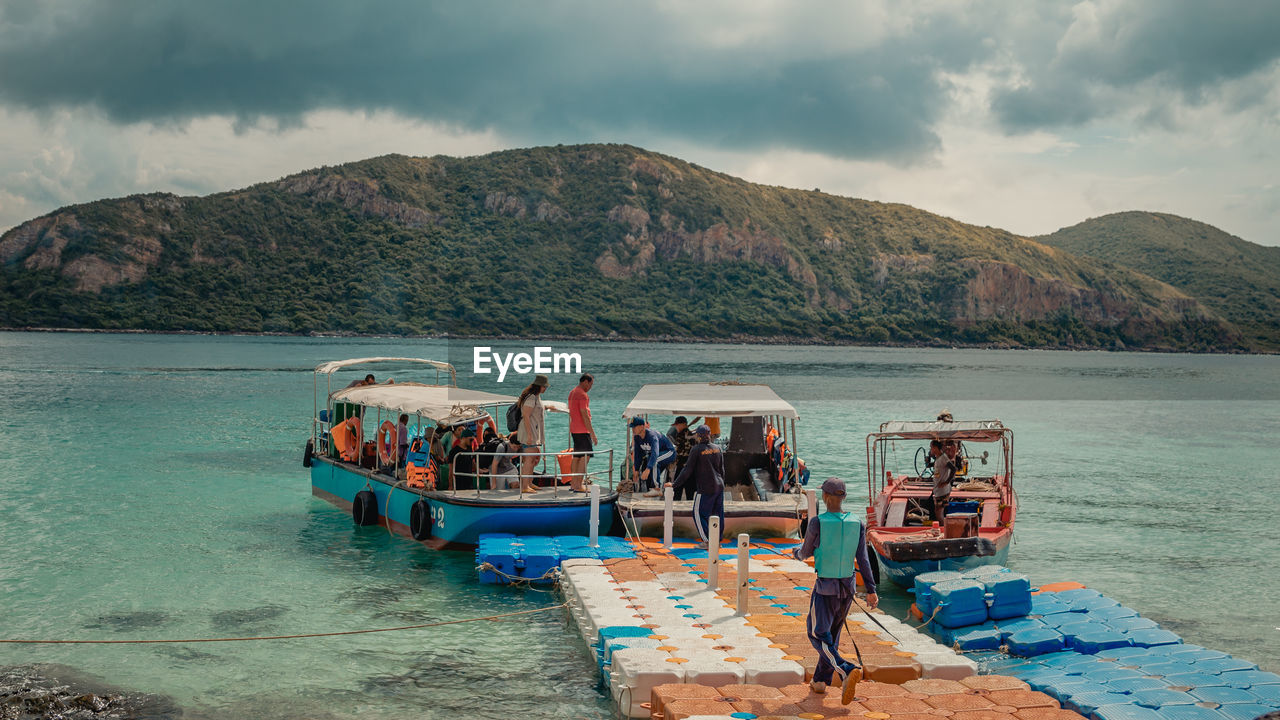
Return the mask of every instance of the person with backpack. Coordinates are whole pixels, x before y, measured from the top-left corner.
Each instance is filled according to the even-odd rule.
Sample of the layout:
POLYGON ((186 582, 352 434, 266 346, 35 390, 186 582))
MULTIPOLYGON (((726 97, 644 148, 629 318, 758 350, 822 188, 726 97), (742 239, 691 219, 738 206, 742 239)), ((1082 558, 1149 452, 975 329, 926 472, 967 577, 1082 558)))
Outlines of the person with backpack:
POLYGON ((643 418, 635 417, 629 422, 633 435, 633 475, 637 490, 643 490, 646 496, 656 496, 661 493, 658 489, 661 475, 675 460, 675 447, 666 436, 652 429, 643 418))
POLYGON ((488 471, 491 489, 507 489, 518 484, 519 477, 515 463, 516 455, 521 452, 521 446, 514 432, 508 437, 497 435, 489 445, 483 450, 488 454, 484 457, 488 471))
POLYGON ((538 374, 532 383, 523 390, 516 404, 520 409, 520 419, 518 431, 518 438, 525 453, 531 453, 521 458, 521 493, 537 492, 532 480, 533 472, 537 465, 539 458, 538 454, 545 450, 545 410, 540 397, 548 388, 549 380, 546 375, 538 374))

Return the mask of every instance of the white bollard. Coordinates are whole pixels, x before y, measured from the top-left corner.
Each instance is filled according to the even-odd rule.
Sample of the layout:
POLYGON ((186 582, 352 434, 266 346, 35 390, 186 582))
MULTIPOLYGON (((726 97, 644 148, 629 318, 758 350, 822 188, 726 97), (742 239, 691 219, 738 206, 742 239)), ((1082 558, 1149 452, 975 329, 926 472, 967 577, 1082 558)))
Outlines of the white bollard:
POLYGON ((737 615, 744 616, 748 614, 749 546, 749 534, 743 533, 738 536, 737 579, 738 583, 737 594, 737 615))
POLYGON ((807 500, 807 519, 812 519, 817 517, 817 495, 815 490, 804 490, 807 500))
POLYGON ((594 548, 598 547, 599 527, 600 497, 599 485, 592 484, 589 488, 590 508, 589 533, 590 539, 590 547, 594 548))
POLYGON ((718 588, 718 579, 720 560, 720 517, 713 516, 709 519, 708 528, 708 588, 714 593, 718 588))
POLYGON ((664 501, 663 542, 669 551, 673 544, 673 515, 674 489, 668 486, 664 486, 664 501))

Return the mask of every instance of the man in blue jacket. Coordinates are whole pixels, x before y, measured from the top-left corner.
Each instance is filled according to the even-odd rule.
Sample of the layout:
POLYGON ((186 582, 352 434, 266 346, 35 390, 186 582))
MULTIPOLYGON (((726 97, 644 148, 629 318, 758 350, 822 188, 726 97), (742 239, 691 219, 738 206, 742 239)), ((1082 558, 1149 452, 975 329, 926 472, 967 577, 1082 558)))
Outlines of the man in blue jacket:
POLYGON ((650 428, 643 418, 636 417, 629 422, 633 433, 633 468, 637 490, 648 490, 645 495, 657 495, 660 476, 675 459, 675 448, 666 436, 650 428))
POLYGON ((799 561, 814 556, 817 576, 812 592, 807 631, 811 644, 819 653, 819 661, 812 678, 811 689, 815 692, 824 693, 828 685, 838 678, 842 685, 842 702, 847 705, 853 698, 856 685, 862 674, 861 667, 841 657, 838 649, 841 630, 855 597, 854 569, 861 573, 867 592, 866 603, 869 608, 875 608, 878 602, 875 582, 871 572, 863 524, 855 513, 843 512, 841 506, 847 491, 842 480, 832 477, 822 484, 822 498, 827 511, 809 519, 803 544, 794 554, 799 561))
POLYGON ((693 506, 693 520, 703 544, 709 543, 709 517, 716 516, 721 518, 723 529, 724 507, 723 454, 718 446, 711 442, 711 431, 708 425, 700 425, 695 432, 697 443, 690 450, 688 460, 677 476, 673 485, 677 498, 686 484, 694 483, 693 506))

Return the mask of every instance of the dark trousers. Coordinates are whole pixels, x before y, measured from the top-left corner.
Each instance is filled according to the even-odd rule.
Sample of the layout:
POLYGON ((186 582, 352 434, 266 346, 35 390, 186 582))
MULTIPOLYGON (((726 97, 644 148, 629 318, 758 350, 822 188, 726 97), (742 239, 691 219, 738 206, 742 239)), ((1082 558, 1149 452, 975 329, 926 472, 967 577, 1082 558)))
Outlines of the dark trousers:
POLYGON ((724 493, 722 488, 719 492, 711 495, 705 495, 695 492, 693 496, 693 520, 702 542, 709 542, 709 520, 713 515, 721 518, 720 532, 723 537, 724 517, 724 493))
POLYGON ((845 673, 857 666, 844 659, 839 652, 839 642, 844 623, 853 601, 853 597, 843 598, 832 595, 822 595, 815 592, 811 596, 811 605, 807 625, 807 633, 812 646, 818 651, 819 660, 812 677, 815 682, 831 683, 835 668, 839 668, 845 673))

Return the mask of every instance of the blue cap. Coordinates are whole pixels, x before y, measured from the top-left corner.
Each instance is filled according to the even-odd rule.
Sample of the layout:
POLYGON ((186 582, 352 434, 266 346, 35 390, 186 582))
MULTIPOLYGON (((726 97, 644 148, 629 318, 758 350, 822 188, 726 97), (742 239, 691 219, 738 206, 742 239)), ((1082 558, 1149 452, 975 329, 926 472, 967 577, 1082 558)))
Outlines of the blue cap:
POLYGON ((635 417, 630 420, 629 427, 633 428, 642 426, 646 424, 644 419, 640 417, 635 417))
POLYGON ((822 483, 821 490, 824 494, 842 497, 846 495, 847 491, 844 482, 834 477, 830 477, 822 483))
POLYGON ((711 430, 709 426, 704 424, 699 426, 695 429, 695 433, 699 435, 710 436, 711 434, 711 430))

